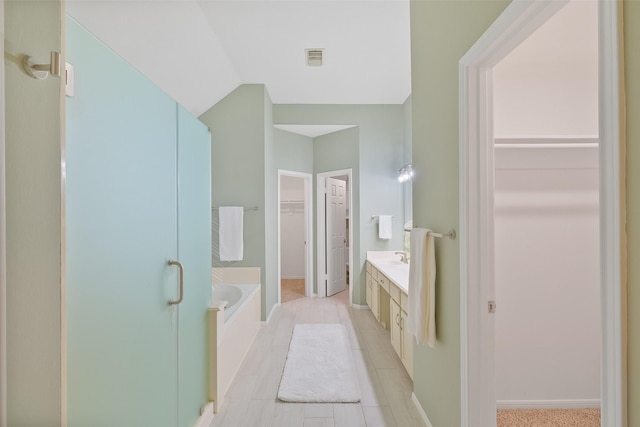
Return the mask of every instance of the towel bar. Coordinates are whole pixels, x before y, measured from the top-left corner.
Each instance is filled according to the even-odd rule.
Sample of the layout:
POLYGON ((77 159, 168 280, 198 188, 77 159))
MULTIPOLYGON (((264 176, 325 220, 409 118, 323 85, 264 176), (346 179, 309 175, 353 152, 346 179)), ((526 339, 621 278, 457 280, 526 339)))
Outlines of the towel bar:
MULTIPOLYGON (((429 234, 434 237, 441 238, 447 237, 453 240, 455 240, 457 236, 455 229, 451 229, 448 233, 439 233, 431 231, 429 234)), ((404 231, 410 232, 412 230, 406 228, 405 227, 404 231)))

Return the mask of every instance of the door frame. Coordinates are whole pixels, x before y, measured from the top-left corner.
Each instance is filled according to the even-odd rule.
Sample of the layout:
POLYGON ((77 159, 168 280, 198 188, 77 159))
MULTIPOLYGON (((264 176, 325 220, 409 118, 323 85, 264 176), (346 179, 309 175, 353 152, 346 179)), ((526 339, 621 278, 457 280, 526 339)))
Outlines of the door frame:
MULTIPOLYGON (((492 323, 486 310, 492 277, 494 256, 492 203, 493 197, 493 171, 491 115, 491 69, 503 58, 566 4, 567 0, 550 2, 542 0, 513 1, 459 62, 459 117, 460 239, 461 405, 461 427, 470 427, 474 425, 495 426, 495 393, 492 380, 493 366, 485 340, 492 323)), ((599 1, 599 93, 600 183, 600 247, 602 327, 601 412, 602 426, 626 427, 626 345, 624 312, 625 290, 621 261, 625 256, 622 222, 624 195, 621 191, 624 176, 620 121, 624 114, 619 105, 622 82, 620 78, 620 36, 619 29, 620 11, 618 2, 599 1)))
POLYGON ((348 271, 349 277, 349 304, 352 304, 353 282, 353 218, 352 214, 353 210, 353 196, 352 187, 353 183, 352 168, 320 173, 316 173, 317 193, 317 224, 316 228, 317 232, 317 297, 326 297, 326 283, 327 279, 326 270, 326 201, 326 178, 348 175, 347 191, 349 192, 349 211, 347 217, 349 221, 349 267, 348 271))
POLYGON ((286 176, 300 178, 304 180, 305 232, 306 247, 305 264, 305 296, 311 296, 313 292, 313 210, 312 183, 313 176, 309 173, 298 172, 278 169, 278 182, 277 199, 278 211, 277 216, 278 220, 277 239, 277 253, 278 265, 277 270, 278 290, 277 303, 281 304, 281 211, 280 207, 281 199, 281 177, 286 176))
MULTIPOLYGON (((7 424, 7 409, 6 398, 7 386, 6 377, 7 373, 6 354, 6 214, 5 181, 5 98, 4 85, 5 79, 4 72, 5 68, 4 49, 4 42, 0 46, 0 116, 0 160, 0 427, 5 427, 7 424)), ((4 0, 0 0, 0 33, 4 39, 4 0)))

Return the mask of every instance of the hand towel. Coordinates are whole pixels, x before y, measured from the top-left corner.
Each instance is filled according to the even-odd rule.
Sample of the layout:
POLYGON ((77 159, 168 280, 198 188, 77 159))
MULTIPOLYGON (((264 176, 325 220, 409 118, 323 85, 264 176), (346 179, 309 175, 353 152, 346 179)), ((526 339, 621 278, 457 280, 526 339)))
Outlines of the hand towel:
POLYGON ((220 261, 241 261, 243 258, 243 219, 244 207, 220 207, 218 211, 219 213, 219 253, 220 261))
POLYGON ((379 215, 379 221, 378 225, 379 237, 381 239, 392 239, 392 215, 379 215))
POLYGON ((419 228, 414 228, 410 233, 410 245, 409 290, 408 330, 415 337, 418 344, 426 343, 431 347, 435 347, 436 337, 435 310, 435 282, 436 272, 434 242, 434 237, 429 234, 431 230, 419 228))

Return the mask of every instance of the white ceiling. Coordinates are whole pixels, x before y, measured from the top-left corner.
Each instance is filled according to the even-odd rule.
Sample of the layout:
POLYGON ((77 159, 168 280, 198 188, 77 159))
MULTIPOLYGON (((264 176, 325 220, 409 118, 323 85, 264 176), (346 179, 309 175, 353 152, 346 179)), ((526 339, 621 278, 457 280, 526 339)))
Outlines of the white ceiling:
POLYGON ((274 104, 402 104, 410 94, 410 40, 408 0, 230 0, 179 0, 161 1, 139 0, 69 0, 66 4, 70 15, 195 115, 200 115, 240 85, 252 83, 265 84, 274 104), (305 66, 305 48, 325 48, 325 64, 322 68, 305 66))

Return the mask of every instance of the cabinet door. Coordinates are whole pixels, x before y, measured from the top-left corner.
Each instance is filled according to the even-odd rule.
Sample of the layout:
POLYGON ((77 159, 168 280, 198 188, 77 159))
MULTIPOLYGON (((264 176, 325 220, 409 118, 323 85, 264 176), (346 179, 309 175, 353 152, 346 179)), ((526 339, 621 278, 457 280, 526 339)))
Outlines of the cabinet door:
POLYGON ((413 336, 410 332, 409 334, 407 325, 408 321, 408 316, 407 311, 401 310, 401 314, 402 344, 402 355, 401 359, 411 379, 413 379, 413 336))
POLYGON ((177 425, 177 313, 167 302, 176 296, 177 270, 167 265, 168 259, 177 259, 176 156, 176 104, 170 98, 68 17, 67 22, 67 58, 75 67, 75 97, 67 98, 66 183, 66 290, 68 417, 68 427, 168 427, 177 425))
POLYGON ((366 302, 370 309, 372 309, 372 303, 371 299, 372 295, 372 284, 373 280, 370 273, 366 273, 366 302))
POLYGON ((184 264, 184 297, 182 303, 178 305, 179 317, 179 427, 193 427, 200 414, 200 409, 207 401, 207 308, 210 298, 211 264, 211 140, 208 128, 182 108, 178 107, 178 258, 184 264))
POLYGON ((371 308, 373 313, 375 317, 379 320, 379 284, 374 280, 372 283, 371 304, 371 308))
POLYGON ((401 342, 402 338, 401 323, 401 312, 399 304, 394 300, 390 298, 390 330, 391 340, 392 346, 400 358, 402 354, 401 342))

